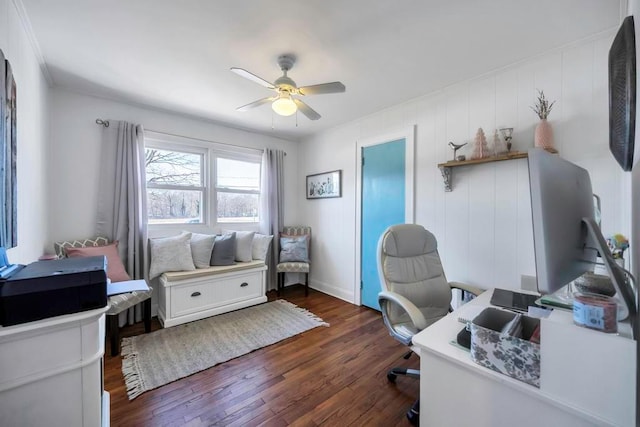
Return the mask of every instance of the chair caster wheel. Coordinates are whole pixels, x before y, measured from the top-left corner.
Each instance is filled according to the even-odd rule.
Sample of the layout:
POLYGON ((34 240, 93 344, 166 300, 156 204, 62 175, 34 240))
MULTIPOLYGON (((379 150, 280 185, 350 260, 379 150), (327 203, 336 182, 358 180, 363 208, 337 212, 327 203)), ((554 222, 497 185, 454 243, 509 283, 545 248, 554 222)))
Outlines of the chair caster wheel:
POLYGON ((388 373, 387 374, 387 378, 389 382, 395 383, 397 377, 398 376, 390 372, 388 373))
POLYGON ((419 414, 413 410, 413 407, 412 409, 408 411, 406 415, 408 420, 410 424, 414 426, 418 426, 419 424, 419 414))

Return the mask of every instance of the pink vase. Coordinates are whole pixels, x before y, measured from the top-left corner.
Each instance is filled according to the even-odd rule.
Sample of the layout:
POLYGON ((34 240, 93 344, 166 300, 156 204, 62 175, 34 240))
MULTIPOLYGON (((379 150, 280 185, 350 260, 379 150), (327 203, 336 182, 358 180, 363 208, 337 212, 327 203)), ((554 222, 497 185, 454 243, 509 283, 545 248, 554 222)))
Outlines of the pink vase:
POLYGON ((541 119, 535 129, 534 139, 534 143, 535 147, 542 148, 549 151, 555 151, 553 136, 553 130, 550 124, 546 119, 541 119))

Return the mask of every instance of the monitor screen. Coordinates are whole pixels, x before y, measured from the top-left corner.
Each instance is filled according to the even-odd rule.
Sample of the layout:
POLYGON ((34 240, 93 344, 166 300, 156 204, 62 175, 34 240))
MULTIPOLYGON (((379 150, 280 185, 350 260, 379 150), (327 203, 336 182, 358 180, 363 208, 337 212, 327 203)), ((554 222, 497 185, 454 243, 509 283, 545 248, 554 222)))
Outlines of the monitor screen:
POLYGON ((592 188, 588 172, 584 169, 553 154, 536 148, 529 150, 528 155, 536 271, 538 290, 541 294, 552 293, 586 272, 593 270, 597 255, 594 244, 588 244, 589 236, 587 228, 582 222, 582 218, 595 219, 592 188))

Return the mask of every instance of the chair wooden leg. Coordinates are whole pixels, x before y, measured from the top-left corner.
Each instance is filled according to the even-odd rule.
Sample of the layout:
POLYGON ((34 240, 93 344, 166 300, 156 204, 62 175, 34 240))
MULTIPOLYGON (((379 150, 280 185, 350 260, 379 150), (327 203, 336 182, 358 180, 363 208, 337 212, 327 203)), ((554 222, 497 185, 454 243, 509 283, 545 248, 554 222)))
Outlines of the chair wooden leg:
POLYGON ((281 283, 281 273, 277 272, 276 274, 277 280, 277 294, 278 298, 280 295, 281 283))
POLYGON ((308 279, 309 273, 305 273, 305 296, 307 297, 309 293, 309 281, 308 279))
POLYGON ((148 299, 144 301, 142 305, 143 309, 144 325, 145 329, 145 333, 147 333, 151 332, 151 298, 148 298, 148 299))
POLYGON ((111 356, 116 356, 120 353, 119 330, 119 324, 118 320, 119 316, 117 315, 111 315, 107 316, 109 319, 110 338, 111 350, 111 356))

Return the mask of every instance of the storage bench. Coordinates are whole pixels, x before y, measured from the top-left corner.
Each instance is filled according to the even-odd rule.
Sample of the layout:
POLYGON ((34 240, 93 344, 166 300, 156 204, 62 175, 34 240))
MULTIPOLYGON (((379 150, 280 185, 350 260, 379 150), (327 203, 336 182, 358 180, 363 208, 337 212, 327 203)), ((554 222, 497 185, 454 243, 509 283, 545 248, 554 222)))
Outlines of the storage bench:
POLYGON ((241 262, 228 266, 216 266, 192 271, 170 272, 163 273, 160 277, 158 312, 158 319, 165 328, 262 303, 267 301, 266 292, 266 273, 267 267, 262 259, 249 262, 241 262))

